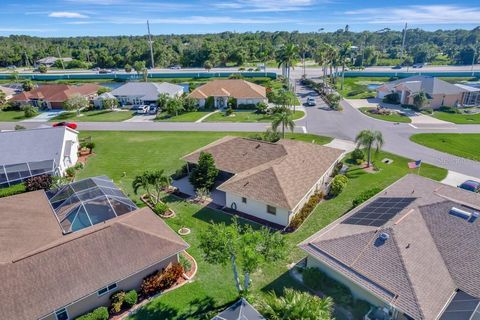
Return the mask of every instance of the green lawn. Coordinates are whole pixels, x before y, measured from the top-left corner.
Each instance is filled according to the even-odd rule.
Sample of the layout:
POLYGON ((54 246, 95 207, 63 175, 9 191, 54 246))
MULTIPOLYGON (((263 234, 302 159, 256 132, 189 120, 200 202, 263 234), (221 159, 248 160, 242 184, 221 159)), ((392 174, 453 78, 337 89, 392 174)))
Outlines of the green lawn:
MULTIPOLYGON (((234 116, 226 116, 224 112, 220 112, 213 114, 204 120, 204 122, 272 122, 272 116, 264 114, 258 114, 254 111, 248 110, 237 110, 234 112, 234 116)), ((305 114, 303 111, 295 111, 293 118, 295 120, 302 118, 305 114)))
POLYGON ((439 111, 435 111, 432 116, 440 120, 451 122, 458 124, 480 124, 480 113, 476 114, 460 114, 443 112, 439 111))
MULTIPOLYGON (((198 246, 198 237, 202 230, 209 228, 210 222, 230 222, 230 216, 186 202, 173 197, 163 198, 178 213, 175 218, 164 220, 175 230, 187 225, 193 232, 184 238, 191 246, 188 252, 194 256, 200 268, 193 282, 156 298, 129 319, 154 320, 152 319, 211 319, 212 313, 205 316, 209 311, 213 312, 226 306, 237 299, 230 266, 217 266, 206 263, 198 246)), ((134 199, 138 201, 138 197, 133 194, 130 184, 134 176, 146 170, 157 169, 165 169, 168 173, 172 172, 182 164, 180 157, 223 136, 228 133, 217 132, 84 132, 81 136, 92 136, 96 144, 96 155, 88 160, 86 167, 79 172, 79 178, 105 174, 112 178, 134 199)), ((380 171, 371 175, 354 166, 347 174, 350 180, 345 190, 340 196, 319 205, 308 221, 295 233, 285 235, 288 245, 288 258, 264 267, 252 275, 252 296, 260 296, 271 290, 281 291, 285 287, 301 288, 287 273, 287 265, 302 258, 306 255, 297 248, 297 244, 350 210, 352 200, 363 191, 375 187, 384 188, 409 172, 417 172, 407 168, 408 159, 381 152, 376 157, 380 171), (378 161, 386 157, 393 159, 393 164, 387 165, 378 161)), ((421 174, 439 180, 446 176, 446 170, 433 167, 426 164, 422 166, 421 174)), ((307 141, 314 139, 320 143, 326 143, 332 139, 312 135, 290 134, 287 137, 307 141)), ((249 133, 229 133, 245 136, 249 133)))
POLYGON ((0 122, 13 122, 28 119, 24 116, 24 112, 22 111, 0 111, 0 122))
POLYGON ((369 110, 373 110, 377 108, 368 107, 364 107, 359 109, 362 113, 376 119, 378 119, 386 121, 393 122, 409 123, 412 121, 409 117, 399 114, 395 112, 389 115, 382 115, 369 112, 369 110))
POLYGON ((167 113, 164 112, 159 114, 156 119, 156 121, 171 122, 194 122, 200 119, 208 114, 213 111, 196 111, 194 112, 188 112, 181 114, 177 116, 170 117, 167 113))
POLYGON ((426 133, 424 134, 416 134, 411 136, 410 139, 414 142, 434 149, 440 151, 476 161, 480 161, 480 134, 477 133, 473 134, 461 133, 463 134, 451 133, 426 133))
POLYGON ((77 116, 75 112, 65 112, 51 119, 50 121, 64 121, 87 122, 120 122, 132 118, 134 114, 130 111, 119 111, 101 110, 92 111, 82 112, 81 116, 77 116))
POLYGON ((341 77, 338 77, 336 87, 338 91, 344 98, 349 99, 361 99, 374 98, 376 95, 376 91, 368 89, 368 84, 382 84, 389 81, 389 77, 346 77, 344 81, 344 89, 340 91, 341 85, 341 77))

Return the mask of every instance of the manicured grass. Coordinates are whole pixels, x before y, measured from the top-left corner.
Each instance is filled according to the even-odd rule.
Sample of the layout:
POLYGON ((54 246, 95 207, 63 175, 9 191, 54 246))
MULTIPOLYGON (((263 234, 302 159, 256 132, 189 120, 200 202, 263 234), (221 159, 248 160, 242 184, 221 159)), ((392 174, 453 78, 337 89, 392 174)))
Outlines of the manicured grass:
POLYGON ((359 109, 362 113, 376 119, 378 119, 386 121, 393 122, 409 123, 412 121, 409 117, 393 112, 389 115, 382 115, 369 112, 369 110, 374 110, 377 108, 365 107, 364 107, 359 109))
POLYGON ((119 122, 127 120, 133 117, 133 112, 129 111, 120 111, 100 110, 92 111, 82 112, 81 116, 77 116, 75 112, 66 112, 62 113, 55 117, 50 120, 54 122, 59 121, 64 121, 87 122, 119 122))
MULTIPOLYGON (((204 120, 204 122, 271 122, 273 117, 270 115, 262 114, 258 114, 254 111, 248 110, 236 110, 232 116, 226 116, 225 112, 220 112, 213 114, 204 120)), ((294 121, 303 117, 305 113, 302 111, 295 111, 293 117, 294 121)))
POLYGON ((443 112, 439 111, 435 111, 432 116, 440 120, 446 121, 458 124, 480 124, 480 113, 474 114, 460 114, 443 112))
POLYGON ((477 161, 480 161, 480 133, 471 134, 463 133, 459 134, 455 133, 426 133, 424 134, 416 134, 411 136, 410 139, 414 142, 434 149, 440 151, 461 157, 477 161))
POLYGON ((24 112, 22 111, 0 111, 0 122, 13 122, 28 119, 24 116, 24 112))
POLYGON ((338 91, 344 98, 351 99, 359 99, 374 98, 376 95, 376 91, 368 89, 368 84, 382 84, 389 81, 389 78, 385 77, 357 77, 345 78, 344 83, 344 89, 340 91, 341 85, 341 77, 338 77, 336 87, 338 91))
MULTIPOLYGON (((130 318, 146 320, 161 319, 209 319, 220 309, 224 308, 238 298, 234 285, 230 265, 219 266, 206 263, 202 257, 202 252, 199 247, 199 235, 210 226, 211 221, 230 223, 231 218, 225 214, 201 207, 170 196, 163 199, 178 213, 176 217, 165 220, 175 231, 184 226, 191 228, 192 233, 183 238, 191 245, 188 252, 194 256, 198 263, 199 270, 193 282, 154 299, 130 318)), ((132 193, 131 182, 134 176, 146 170, 163 169, 170 173, 183 164, 180 157, 227 134, 219 132, 83 132, 81 136, 92 136, 96 144, 96 155, 88 160, 86 167, 80 172, 78 178, 107 174, 137 202, 139 197, 132 193)), ((288 287, 305 290, 287 274, 288 263, 296 262, 306 255, 297 248, 297 244, 347 212, 351 207, 352 200, 363 191, 375 187, 384 188, 408 173, 418 172, 407 168, 408 159, 382 152, 375 157, 380 171, 372 175, 354 166, 346 173, 350 180, 344 192, 336 198, 321 203, 307 221, 295 233, 286 234, 288 258, 266 266, 252 274, 252 296, 259 297, 272 290, 279 292, 288 287), (385 156, 395 161, 390 166, 380 162, 385 156)), ((446 170, 423 164, 421 174, 441 181, 446 175, 446 170)), ((287 137, 306 141, 329 142, 329 138, 300 134, 291 134, 287 137)), ((245 136, 249 133, 227 133, 245 136)))
POLYGON ((157 116, 156 121, 171 122, 194 122, 200 119, 208 114, 213 111, 197 111, 193 112, 188 112, 181 114, 177 116, 170 117, 167 113, 161 113, 157 116))

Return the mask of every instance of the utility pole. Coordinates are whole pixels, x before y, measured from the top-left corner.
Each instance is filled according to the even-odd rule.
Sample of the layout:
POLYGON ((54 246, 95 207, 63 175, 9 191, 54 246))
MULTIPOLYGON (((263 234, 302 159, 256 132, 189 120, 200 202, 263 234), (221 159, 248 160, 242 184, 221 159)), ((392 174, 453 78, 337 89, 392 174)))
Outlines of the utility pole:
POLYGON ((61 64, 64 71, 65 69, 64 62, 61 56, 60 51, 58 46, 57 48, 57 53, 61 62, 61 64))
POLYGON ((148 38, 148 41, 150 49, 151 61, 151 68, 154 69, 154 63, 153 46, 153 42, 151 36, 149 24, 149 22, 147 19, 148 38))
POLYGON ((474 74, 474 67, 476 55, 476 48, 474 47, 472 62, 471 66, 472 76, 473 78, 474 74))
POLYGON ((405 27, 403 31, 403 35, 401 51, 400 56, 400 63, 401 65, 403 63, 402 59, 403 61, 403 56, 405 44, 406 39, 407 27, 407 23, 405 23, 405 27))
POLYGON ((25 61, 25 67, 28 67, 26 68, 30 67, 30 64, 28 56, 26 52, 27 51, 24 51, 25 61))

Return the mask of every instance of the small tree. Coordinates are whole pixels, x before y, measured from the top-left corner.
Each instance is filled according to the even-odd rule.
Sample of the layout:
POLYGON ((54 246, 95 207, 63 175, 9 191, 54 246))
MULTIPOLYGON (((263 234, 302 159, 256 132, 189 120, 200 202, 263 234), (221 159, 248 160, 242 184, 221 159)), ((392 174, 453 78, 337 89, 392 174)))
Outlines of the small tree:
POLYGON ((28 79, 24 81, 23 81, 22 85, 22 89, 25 91, 31 91, 33 89, 33 85, 34 86, 32 81, 28 79))
POLYGON ((201 152, 199 157, 198 164, 192 171, 190 175, 189 180, 196 190, 199 189, 204 188, 208 190, 212 190, 214 186, 217 175, 218 177, 219 170, 215 166, 215 162, 213 156, 209 153, 201 152))
POLYGON ((188 112, 197 111, 197 105, 198 103, 196 99, 189 97, 184 97, 182 98, 184 110, 188 112))
POLYGON ((25 105, 23 108, 25 118, 29 118, 33 117, 38 114, 37 109, 34 107, 30 105, 25 105))
POLYGON ((107 87, 101 86, 97 91, 97 95, 100 95, 104 93, 112 91, 111 90, 111 89, 107 87))
POLYGON ((206 70, 209 71, 213 68, 213 64, 208 60, 207 59, 204 63, 204 65, 203 65, 206 70))
POLYGON ((77 116, 79 115, 81 110, 85 108, 88 108, 89 104, 89 101, 83 96, 79 94, 74 95, 64 102, 64 109, 67 110, 76 110, 77 116))
POLYGON ((160 109, 165 109, 167 105, 169 100, 171 99, 169 95, 166 93, 160 93, 157 99, 157 104, 160 109))
POLYGON ((181 97, 176 97, 169 100, 168 101, 166 105, 166 110, 169 115, 174 116, 178 116, 178 114, 184 111, 184 107, 183 102, 181 97))
POLYGON ((136 71, 137 75, 140 75, 146 67, 145 61, 136 61, 133 66, 133 69, 136 71))
POLYGON ((127 64, 124 66, 125 72, 130 73, 132 70, 132 66, 129 64, 127 64))
POLYGON ((356 136, 355 141, 357 144, 357 148, 363 147, 367 147, 367 167, 370 167, 371 163, 371 151, 374 144, 377 152, 379 152, 384 142, 382 134, 380 131, 363 130, 356 136))
POLYGON ((426 108, 428 106, 429 102, 429 100, 427 94, 423 91, 421 91, 415 95, 413 99, 413 104, 418 110, 422 110, 426 108))
POLYGON ((330 185, 330 187, 329 194, 334 197, 338 196, 343 190, 346 186, 348 182, 348 178, 344 175, 343 175, 340 174, 335 176, 330 185))
POLYGON ((118 105, 118 100, 114 98, 106 98, 108 99, 103 99, 102 104, 103 108, 112 110, 116 108, 118 105))
POLYGON ((171 184, 171 178, 165 175, 163 170, 157 170, 153 172, 146 171, 142 174, 135 177, 132 183, 132 187, 136 195, 138 190, 142 189, 146 192, 148 196, 150 201, 155 205, 159 202, 162 191, 171 184))
POLYGON ((41 65, 38 67, 38 71, 43 74, 46 73, 47 73, 48 69, 45 65, 41 64, 43 65, 41 65))
POLYGON ((295 127, 295 123, 292 118, 292 112, 286 107, 282 107, 281 110, 274 113, 272 121, 272 129, 277 132, 278 127, 281 126, 282 137, 284 140, 285 136, 285 129, 287 128, 292 132, 293 132, 295 127))
POLYGON ((266 103, 262 102, 261 102, 256 105, 256 112, 260 114, 266 114, 268 109, 268 105, 266 103))

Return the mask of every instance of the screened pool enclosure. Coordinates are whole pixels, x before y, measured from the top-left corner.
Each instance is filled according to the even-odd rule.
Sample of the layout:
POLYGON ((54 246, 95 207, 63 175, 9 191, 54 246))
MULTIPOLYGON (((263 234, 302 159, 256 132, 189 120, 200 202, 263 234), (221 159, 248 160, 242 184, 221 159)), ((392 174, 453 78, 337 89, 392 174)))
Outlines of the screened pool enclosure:
POLYGON ((57 166, 54 160, 46 160, 44 161, 40 161, 19 163, 15 164, 4 165, 0 164, 0 188, 6 187, 20 183, 27 179, 31 177, 45 174, 52 175, 57 175, 57 166))
POLYGON ((47 191, 47 195, 58 220, 65 234, 77 231, 122 215, 137 209, 136 205, 128 198, 124 194, 107 176, 99 176, 78 181, 62 187, 56 190, 47 191))

